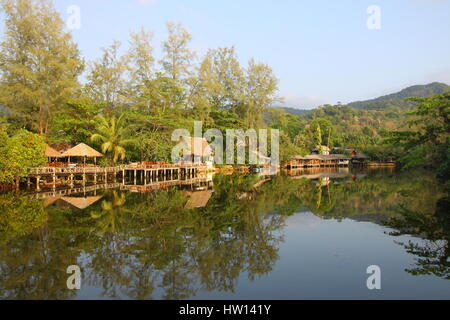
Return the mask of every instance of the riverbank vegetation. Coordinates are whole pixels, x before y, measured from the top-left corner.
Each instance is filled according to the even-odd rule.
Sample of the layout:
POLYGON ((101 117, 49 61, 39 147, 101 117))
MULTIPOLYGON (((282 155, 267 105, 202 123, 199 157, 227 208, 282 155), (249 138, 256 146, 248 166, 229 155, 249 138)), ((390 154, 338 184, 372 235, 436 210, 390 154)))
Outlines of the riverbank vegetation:
MULTIPOLYGON (((156 57, 152 31, 143 29, 131 32, 127 45, 115 42, 102 50, 102 56, 96 61, 86 61, 61 18, 50 1, 22 0, 2 0, 2 6, 5 16, 5 26, 0 47, 0 134, 11 139, 24 130, 40 136, 48 143, 72 145, 82 142, 95 145, 109 156, 102 162, 107 165, 123 161, 168 161, 174 143, 170 140, 172 131, 177 128, 193 129, 193 121, 203 121, 203 129, 216 128, 220 130, 239 128, 273 128, 281 130, 281 160, 288 160, 292 155, 309 153, 317 145, 354 148, 368 154, 375 160, 399 159, 405 167, 424 166, 440 167, 441 177, 448 180, 449 154, 449 97, 444 86, 423 88, 383 100, 351 106, 339 105, 326 105, 308 113, 294 115, 274 106, 283 100, 278 96, 278 81, 271 67, 252 58, 243 66, 234 47, 209 49, 202 57, 191 49, 192 35, 180 24, 167 23, 167 38, 161 45, 162 57, 156 57), (421 100, 410 100, 405 104, 402 99, 413 94, 432 95, 438 92, 442 94, 421 100), (427 125, 432 118, 433 124, 427 125)), ((23 153, 16 153, 14 160, 2 152, 0 156, 0 182, 11 182, 16 173, 3 172, 13 160, 29 165, 39 164, 20 160, 23 153)))

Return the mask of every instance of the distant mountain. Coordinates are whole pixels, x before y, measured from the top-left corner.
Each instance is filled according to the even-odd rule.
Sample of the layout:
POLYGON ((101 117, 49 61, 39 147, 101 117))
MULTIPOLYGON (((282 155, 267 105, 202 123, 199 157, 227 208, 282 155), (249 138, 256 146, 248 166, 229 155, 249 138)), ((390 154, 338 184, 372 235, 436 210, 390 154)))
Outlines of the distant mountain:
POLYGON ((303 109, 299 109, 287 107, 280 107, 283 111, 289 114, 290 114, 298 116, 304 116, 309 114, 313 111, 311 110, 303 109))
POLYGON ((392 106, 404 107, 408 107, 412 103, 405 102, 404 99, 410 97, 428 97, 434 95, 443 93, 450 90, 450 86, 443 83, 435 82, 430 84, 424 85, 418 85, 412 86, 402 90, 399 92, 387 95, 374 99, 364 101, 360 101, 348 103, 348 107, 349 106, 360 109, 371 110, 376 110, 385 109, 392 106))

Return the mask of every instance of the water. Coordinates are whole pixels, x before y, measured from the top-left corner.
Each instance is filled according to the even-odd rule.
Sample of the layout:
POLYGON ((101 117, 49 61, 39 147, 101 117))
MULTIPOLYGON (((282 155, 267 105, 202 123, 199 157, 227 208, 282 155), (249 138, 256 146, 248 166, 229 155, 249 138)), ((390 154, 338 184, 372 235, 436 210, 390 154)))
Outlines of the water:
POLYGON ((449 200, 431 172, 423 171, 395 172, 391 170, 349 171, 332 169, 325 171, 301 172, 295 177, 280 176, 254 188, 260 177, 253 175, 214 176, 210 182, 198 187, 175 187, 143 193, 144 189, 124 187, 44 199, 32 194, 0 194, 0 298, 5 299, 417 299, 450 299, 450 254, 449 243, 450 229, 449 200), (82 290, 67 290, 67 269, 69 265, 79 265, 82 271, 82 290), (371 264, 381 267, 381 290, 367 290, 366 281, 369 276, 366 271, 371 264))

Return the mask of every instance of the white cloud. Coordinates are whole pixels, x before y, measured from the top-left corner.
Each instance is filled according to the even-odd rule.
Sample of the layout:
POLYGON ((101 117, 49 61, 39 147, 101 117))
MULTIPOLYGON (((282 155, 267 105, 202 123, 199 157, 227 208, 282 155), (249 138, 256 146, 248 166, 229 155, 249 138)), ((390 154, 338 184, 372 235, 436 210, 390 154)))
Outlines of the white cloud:
POLYGON ((327 103, 328 102, 324 99, 320 97, 314 96, 302 96, 295 94, 287 94, 283 96, 284 100, 284 101, 283 105, 287 107, 297 108, 302 109, 311 109, 327 103))

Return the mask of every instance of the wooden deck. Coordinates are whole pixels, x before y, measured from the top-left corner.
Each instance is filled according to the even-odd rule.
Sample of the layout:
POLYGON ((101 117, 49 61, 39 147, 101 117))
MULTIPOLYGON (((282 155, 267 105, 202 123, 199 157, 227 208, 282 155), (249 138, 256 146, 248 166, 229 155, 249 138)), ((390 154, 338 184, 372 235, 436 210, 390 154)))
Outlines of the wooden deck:
POLYGON ((206 171, 207 167, 205 164, 197 163, 184 163, 180 164, 158 164, 154 165, 134 164, 112 167, 93 167, 89 166, 73 167, 40 167, 28 169, 28 185, 34 184, 39 191, 41 185, 52 185, 54 190, 57 186, 66 185, 73 186, 76 182, 81 180, 82 184, 91 183, 96 184, 100 183, 107 184, 111 181, 116 182, 117 179, 121 179, 123 185, 127 179, 134 181, 135 186, 137 180, 153 181, 168 180, 184 180, 189 179, 195 176, 200 172, 206 171))
POLYGON ((186 169, 199 169, 206 168, 206 165, 202 164, 186 164, 150 165, 128 165, 112 167, 88 167, 90 166, 82 167, 44 167, 28 168, 28 176, 33 177, 37 176, 56 175, 66 175, 75 174, 79 175, 84 174, 99 174, 97 175, 105 174, 120 173, 124 171, 142 171, 140 170, 149 171, 175 170, 186 169))

